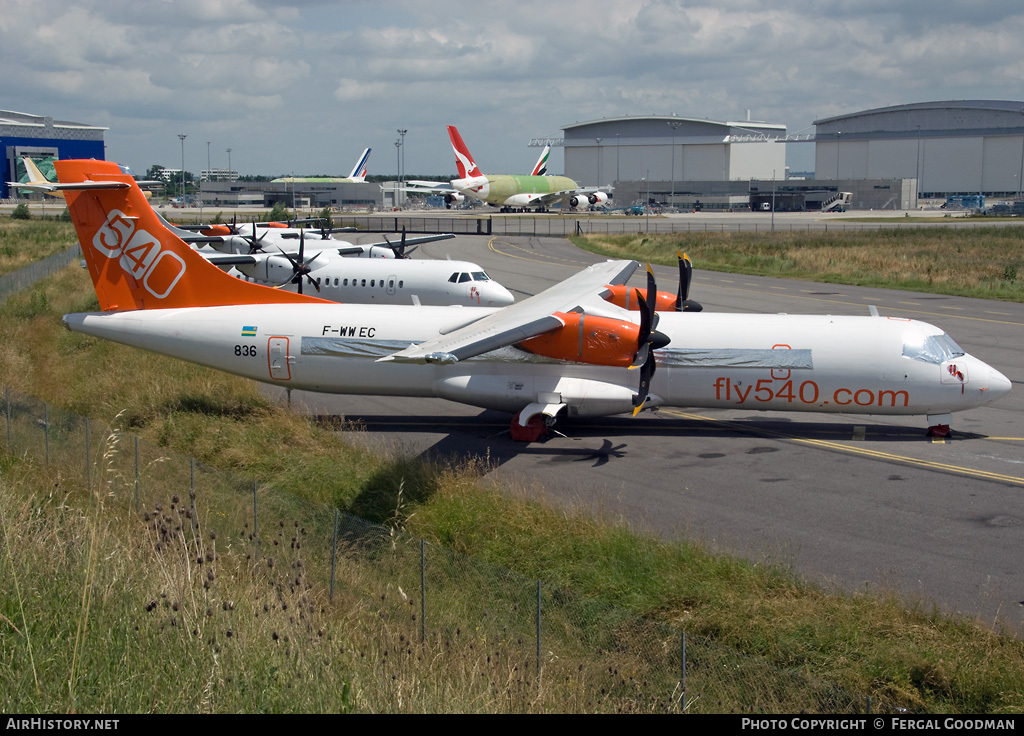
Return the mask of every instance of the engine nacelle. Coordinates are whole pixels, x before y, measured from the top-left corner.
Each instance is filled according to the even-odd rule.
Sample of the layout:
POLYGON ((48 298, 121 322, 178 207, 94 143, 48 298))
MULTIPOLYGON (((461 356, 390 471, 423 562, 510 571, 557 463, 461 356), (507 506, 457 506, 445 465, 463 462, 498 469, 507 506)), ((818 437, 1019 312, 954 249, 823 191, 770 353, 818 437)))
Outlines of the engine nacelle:
POLYGON ((458 192, 452 192, 444 195, 445 207, 450 209, 454 205, 462 204, 465 200, 465 196, 458 192))
POLYGON ((604 192, 598 192, 593 193, 589 197, 589 201, 591 205, 600 205, 604 204, 608 202, 610 198, 608 194, 604 192))
MULTIPOLYGON (((625 285, 605 285, 606 292, 602 295, 605 300, 622 308, 633 311, 639 311, 639 300, 636 295, 638 291, 647 299, 647 291, 625 285)), ((656 294, 655 311, 675 311, 677 295, 669 292, 658 290, 656 294)))
POLYGON ((518 343, 519 347, 539 355, 560 360, 604 366, 631 367, 639 347, 639 325, 629 321, 601 316, 555 312, 556 316, 564 322, 563 327, 518 343))
POLYGON ((569 198, 569 203, 572 208, 577 209, 586 208, 590 206, 589 198, 585 195, 581 194, 573 195, 569 198))

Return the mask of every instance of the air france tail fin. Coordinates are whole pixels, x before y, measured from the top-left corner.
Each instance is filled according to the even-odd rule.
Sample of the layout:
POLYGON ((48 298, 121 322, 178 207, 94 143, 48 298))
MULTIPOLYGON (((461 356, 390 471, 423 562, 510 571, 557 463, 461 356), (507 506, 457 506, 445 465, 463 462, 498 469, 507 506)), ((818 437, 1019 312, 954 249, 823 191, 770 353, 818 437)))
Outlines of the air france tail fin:
POLYGON ((484 176, 473 160, 464 141, 454 125, 447 126, 450 139, 455 153, 456 163, 460 179, 472 178, 484 176))
POLYGON ((364 182, 367 170, 367 164, 372 149, 368 148, 363 151, 348 178, 352 179, 355 182, 364 182))
POLYGON ((113 162, 92 160, 66 160, 54 162, 60 184, 56 186, 63 191, 102 310, 109 311, 251 304, 320 302, 324 300, 246 282, 229 275, 207 261, 167 228, 147 201, 134 179, 113 162))
POLYGON ((543 150, 531 174, 534 176, 542 176, 546 175, 547 169, 547 163, 550 151, 550 145, 546 145, 543 150))

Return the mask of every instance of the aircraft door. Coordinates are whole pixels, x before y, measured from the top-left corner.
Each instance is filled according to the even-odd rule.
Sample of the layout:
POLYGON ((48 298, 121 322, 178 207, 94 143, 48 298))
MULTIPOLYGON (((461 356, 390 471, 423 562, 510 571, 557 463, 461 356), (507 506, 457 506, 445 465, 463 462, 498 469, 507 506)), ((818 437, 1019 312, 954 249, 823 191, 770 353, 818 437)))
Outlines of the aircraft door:
POLYGON ((272 379, 285 381, 290 379, 290 365, 291 357, 289 354, 289 338, 285 337, 270 337, 268 343, 268 362, 270 375, 272 379))

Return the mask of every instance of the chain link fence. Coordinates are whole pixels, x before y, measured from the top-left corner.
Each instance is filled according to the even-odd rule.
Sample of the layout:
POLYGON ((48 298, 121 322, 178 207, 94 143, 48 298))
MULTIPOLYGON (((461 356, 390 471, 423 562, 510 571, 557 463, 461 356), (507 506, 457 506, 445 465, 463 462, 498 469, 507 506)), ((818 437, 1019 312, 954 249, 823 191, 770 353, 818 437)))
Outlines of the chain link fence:
POLYGON ((600 216, 581 218, 564 215, 538 216, 497 216, 427 217, 404 213, 384 216, 334 216, 331 223, 335 227, 351 227, 368 232, 398 232, 404 229, 410 233, 453 233, 457 235, 488 235, 543 237, 562 237, 591 234, 619 235, 685 233, 753 233, 812 232, 831 233, 889 229, 901 227, 975 227, 992 223, 969 221, 957 222, 954 218, 944 223, 923 223, 911 218, 891 218, 890 222, 860 223, 820 220, 792 222, 781 221, 771 224, 761 221, 714 222, 703 219, 666 218, 639 216, 621 218, 600 216))
POLYGON ((81 247, 77 244, 67 250, 47 257, 10 273, 0 276, 0 303, 12 294, 23 290, 63 269, 82 258, 81 247))
POLYGON ((830 713, 895 712, 896 708, 832 686, 797 668, 786 669, 703 637, 687 636, 680 628, 636 616, 620 608, 414 538, 395 528, 375 524, 180 456, 99 422, 72 414, 4 388, 4 446, 9 456, 29 456, 46 467, 66 493, 76 488, 107 493, 144 518, 156 544, 201 524, 267 567, 291 565, 300 576, 327 591, 333 605, 352 603, 375 610, 382 634, 404 642, 447 643, 485 654, 487 663, 507 676, 510 688, 537 688, 541 682, 555 682, 587 692, 587 710, 641 712, 826 712, 830 713))

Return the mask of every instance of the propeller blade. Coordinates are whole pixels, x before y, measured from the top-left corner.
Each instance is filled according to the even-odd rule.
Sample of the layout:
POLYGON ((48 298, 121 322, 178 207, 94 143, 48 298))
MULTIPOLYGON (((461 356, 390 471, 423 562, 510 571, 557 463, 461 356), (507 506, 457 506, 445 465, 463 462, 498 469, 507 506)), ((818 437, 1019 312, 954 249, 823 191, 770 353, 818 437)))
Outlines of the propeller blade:
POLYGON ((633 367, 640 367, 640 377, 638 393, 633 396, 632 403, 634 407, 633 416, 640 412, 648 397, 650 382, 656 370, 656 362, 654 351, 669 344, 669 338, 656 330, 659 317, 655 310, 657 293, 655 279, 649 263, 647 269, 647 293, 646 297, 637 290, 636 294, 639 305, 641 321, 638 337, 638 348, 633 367))
POLYGON ((702 311, 702 305, 695 301, 689 300, 688 296, 692 277, 692 264, 687 254, 681 252, 677 250, 677 254, 679 273, 679 288, 675 308, 676 311, 685 311, 698 312, 702 311))

